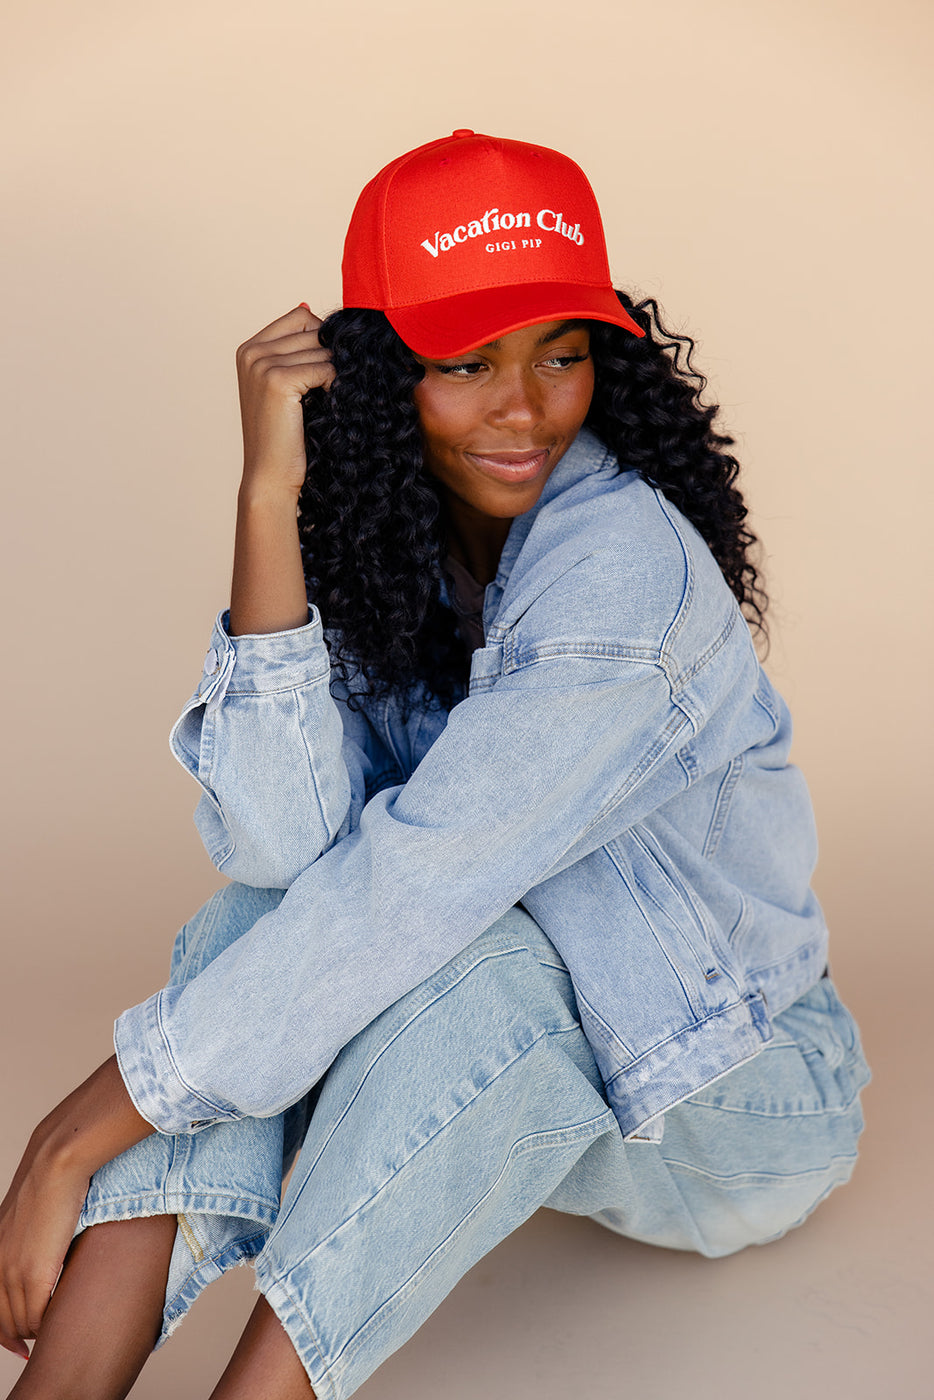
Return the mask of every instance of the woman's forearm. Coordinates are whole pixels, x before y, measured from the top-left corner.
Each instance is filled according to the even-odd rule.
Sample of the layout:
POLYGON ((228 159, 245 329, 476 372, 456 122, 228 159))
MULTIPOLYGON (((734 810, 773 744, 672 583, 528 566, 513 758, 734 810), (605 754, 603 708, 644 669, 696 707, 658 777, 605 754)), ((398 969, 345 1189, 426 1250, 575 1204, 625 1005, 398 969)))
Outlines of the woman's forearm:
POLYGON ((36 1128, 30 1147, 50 1165, 60 1166, 77 1175, 90 1175, 105 1163, 155 1131, 154 1127, 138 1113, 121 1076, 115 1056, 111 1056, 48 1115, 36 1128))
POLYGON ((273 633, 303 626, 308 621, 308 610, 298 532, 296 498, 294 494, 254 487, 245 482, 239 493, 229 628, 230 635, 273 633))
POLYGON ((328 351, 320 346, 316 332, 321 323, 304 304, 264 328, 237 350, 237 361, 245 461, 239 495, 230 619, 230 635, 271 633, 303 626, 307 620, 307 604, 297 522, 297 504, 307 470, 302 401, 308 390, 327 388, 335 376, 328 351))

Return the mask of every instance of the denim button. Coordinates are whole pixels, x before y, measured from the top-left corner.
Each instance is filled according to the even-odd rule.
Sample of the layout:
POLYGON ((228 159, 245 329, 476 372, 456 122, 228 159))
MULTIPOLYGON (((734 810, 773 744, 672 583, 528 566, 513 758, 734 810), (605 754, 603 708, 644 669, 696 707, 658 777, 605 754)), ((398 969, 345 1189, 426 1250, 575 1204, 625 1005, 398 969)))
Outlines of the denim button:
POLYGON ((203 670, 205 675, 213 675, 219 670, 219 659, 217 651, 213 647, 208 650, 205 658, 203 670))

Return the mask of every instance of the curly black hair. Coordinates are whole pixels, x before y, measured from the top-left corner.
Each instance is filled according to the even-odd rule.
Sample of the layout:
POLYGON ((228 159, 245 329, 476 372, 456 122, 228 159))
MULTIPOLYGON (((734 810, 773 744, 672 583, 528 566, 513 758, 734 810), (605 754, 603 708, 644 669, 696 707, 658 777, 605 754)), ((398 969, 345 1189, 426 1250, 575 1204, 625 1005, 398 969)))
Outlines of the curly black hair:
MULTIPOLYGON (((425 371, 380 311, 349 308, 333 312, 318 330, 321 344, 330 349, 337 374, 329 391, 313 390, 304 399, 305 438, 310 467, 299 501, 299 526, 309 599, 320 607, 335 671, 355 708, 363 694, 378 699, 395 695, 407 709, 415 696, 448 709, 465 694, 470 659, 451 610, 440 602, 441 562, 447 550, 441 489, 424 467, 421 430, 412 392, 425 371)), ((734 440, 713 427, 718 408, 701 403, 707 380, 692 367, 693 340, 665 329, 654 298, 636 302, 619 290, 617 297, 645 334, 643 339, 608 323, 589 322, 596 388, 586 423, 616 455, 623 470, 633 469, 661 491, 700 531, 751 624, 763 635, 767 600, 751 553, 758 540, 746 524, 747 509, 736 485, 738 462, 727 450, 734 440)))

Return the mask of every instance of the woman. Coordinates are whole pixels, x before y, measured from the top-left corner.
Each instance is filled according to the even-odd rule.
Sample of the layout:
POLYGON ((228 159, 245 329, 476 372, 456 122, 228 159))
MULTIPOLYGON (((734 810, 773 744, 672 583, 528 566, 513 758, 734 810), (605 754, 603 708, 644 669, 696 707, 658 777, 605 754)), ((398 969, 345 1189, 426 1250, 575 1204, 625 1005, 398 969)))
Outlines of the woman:
POLYGON ((419 1326, 467 1268, 542 1204, 586 1215, 635 1238, 715 1256, 783 1234, 851 1173, 862 1123, 858 1095, 868 1076, 855 1028, 826 974, 826 928, 808 884, 815 852, 808 794, 788 760, 788 712, 760 669, 740 607, 761 627, 763 603, 733 460, 678 339, 661 332, 655 306, 612 291, 597 204, 580 169, 557 152, 462 131, 395 160, 362 193, 345 244, 343 309, 321 325, 304 304, 260 332, 238 352, 245 451, 230 612, 216 624, 201 683, 172 735, 175 752, 204 788, 196 819, 214 863, 233 879, 178 935, 168 987, 118 1019, 113 1057, 37 1128, 0 1213, 0 1334, 11 1351, 39 1336, 15 1395, 125 1395, 155 1340, 170 1333, 202 1286, 233 1263, 254 1258, 262 1298, 214 1396, 347 1396, 419 1326), (301 1148, 280 1208, 281 1172, 301 1148))

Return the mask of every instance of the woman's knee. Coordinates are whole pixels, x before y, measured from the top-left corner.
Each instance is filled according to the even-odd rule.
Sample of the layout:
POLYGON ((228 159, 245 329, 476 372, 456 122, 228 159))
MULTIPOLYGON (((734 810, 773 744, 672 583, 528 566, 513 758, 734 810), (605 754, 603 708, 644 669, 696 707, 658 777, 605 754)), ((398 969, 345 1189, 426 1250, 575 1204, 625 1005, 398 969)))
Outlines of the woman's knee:
POLYGON ((608 1113, 599 1073, 580 1024, 570 979, 556 954, 552 961, 533 921, 518 910, 511 914, 374 1020, 341 1051, 325 1077, 309 1131, 311 1151, 334 1151, 335 1141, 353 1138, 357 1157, 372 1150, 376 1172, 382 1171, 384 1154, 405 1154, 455 1123, 490 1121, 480 1135, 565 1130, 608 1113))
POLYGON ((460 1064, 496 1045, 498 1054, 518 1055, 545 1034, 577 1030, 580 1022, 569 976, 560 958, 532 918, 516 907, 512 909, 446 964, 381 1014, 345 1048, 369 1059, 373 1054, 384 1055, 387 1047, 405 1036, 405 1056, 432 1059, 452 1046, 460 1064))
POLYGON ((191 980, 222 952, 246 932, 264 915, 277 907, 286 892, 280 889, 263 889, 232 882, 213 894, 191 919, 184 924, 176 936, 171 957, 169 985, 191 980))

